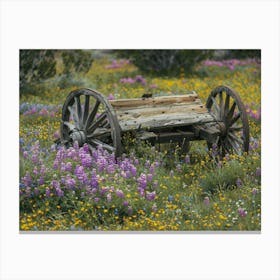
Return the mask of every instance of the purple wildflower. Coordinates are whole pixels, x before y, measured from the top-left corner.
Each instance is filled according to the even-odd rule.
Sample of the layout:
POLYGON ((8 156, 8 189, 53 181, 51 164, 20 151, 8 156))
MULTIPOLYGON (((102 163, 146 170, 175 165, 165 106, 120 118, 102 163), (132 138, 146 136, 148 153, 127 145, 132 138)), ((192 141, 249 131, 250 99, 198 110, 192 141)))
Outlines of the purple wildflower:
POLYGON ((115 98, 113 94, 111 93, 110 93, 107 98, 109 99, 107 100, 114 100, 115 98))
POLYGON ((246 212, 244 208, 238 208, 238 212, 240 217, 245 217, 247 214, 247 210, 246 212))
POLYGON ((33 170, 33 173, 36 175, 40 174, 39 173, 37 167, 35 166, 33 170))
POLYGON ((150 88, 153 89, 159 87, 155 84, 150 84, 150 88))
POLYGON ((155 164, 153 164, 149 167, 151 168, 149 169, 152 174, 154 174, 155 170, 155 164))
POLYGON ((29 173, 26 173, 26 174, 22 179, 23 184, 26 186, 31 186, 32 182, 32 179, 29 173))
POLYGON ((34 163, 38 163, 39 160, 38 155, 39 154, 33 154, 31 157, 32 162, 34 163))
POLYGON ((83 146, 83 150, 85 153, 89 153, 89 147, 87 143, 86 142, 83 146))
POLYGON ((53 169, 57 170, 59 165, 59 164, 58 160, 55 160, 53 165, 53 169))
POLYGON ((61 165, 61 170, 63 173, 66 169, 66 166, 64 162, 62 162, 61 165))
POLYGON ((124 198, 124 194, 122 190, 117 189, 115 192, 116 195, 120 198, 124 198))
POLYGON ((65 182, 65 183, 68 188, 73 190, 74 189, 75 189, 76 182, 75 179, 74 179, 69 175, 67 175, 65 182))
POLYGON ((113 200, 112 199, 111 193, 108 193, 106 197, 107 198, 107 202, 109 203, 113 200))
POLYGON ((107 166, 107 171, 109 174, 113 174, 115 171, 115 169, 114 164, 111 164, 107 166))
POLYGON ((147 181, 151 182, 153 178, 153 174, 149 174, 151 173, 147 174, 147 181))
POLYGON ((259 191, 255 188, 253 188, 251 193, 253 194, 251 195, 256 195, 258 192, 259 191))
POLYGON ((140 197, 145 197, 145 192, 143 188, 138 188, 139 193, 140 197))
POLYGON ((40 178, 38 180, 38 185, 42 185, 46 182, 45 181, 44 177, 40 176, 40 178))
POLYGON ((137 170, 135 166, 133 165, 132 164, 130 170, 133 177, 135 177, 137 174, 137 170))
POLYGON ((56 191, 58 197, 62 197, 64 194, 64 192, 59 188, 57 188, 56 191))
POLYGON ((85 154, 81 159, 82 166, 87 167, 91 167, 92 165, 92 158, 89 154, 85 154))
POLYGON ((142 173, 141 173, 140 177, 137 179, 138 185, 139 187, 145 189, 147 186, 147 178, 146 174, 142 173))
POLYGON ((190 164, 190 156, 187 154, 185 158, 185 160, 186 164, 190 164))
POLYGON ((149 201, 151 201, 155 199, 156 195, 156 193, 154 192, 146 192, 146 199, 149 201))
POLYGON ((96 174, 96 170, 94 169, 93 168, 91 183, 91 184, 95 189, 97 187, 99 183, 98 182, 98 178, 96 174))
POLYGON ((45 191, 46 197, 48 197, 49 198, 51 193, 49 188, 47 186, 45 191))
POLYGON ((65 166, 65 170, 69 172, 73 171, 72 170, 72 163, 71 162, 67 162, 65 166))
POLYGON ((74 173, 80 181, 82 181, 84 176, 84 170, 83 166, 81 166, 77 165, 74 173))
POLYGON ((241 186, 242 188, 242 182, 240 178, 237 178, 236 182, 236 186, 240 188, 241 186))

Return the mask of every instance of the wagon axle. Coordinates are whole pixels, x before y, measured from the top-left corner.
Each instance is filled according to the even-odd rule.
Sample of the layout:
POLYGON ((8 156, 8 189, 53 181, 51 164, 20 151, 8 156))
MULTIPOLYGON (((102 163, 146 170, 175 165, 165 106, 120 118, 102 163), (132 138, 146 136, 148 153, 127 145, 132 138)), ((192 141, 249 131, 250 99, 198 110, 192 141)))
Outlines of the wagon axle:
POLYGON ((68 96, 62 108, 61 133, 61 142, 69 146, 77 141, 80 147, 86 143, 92 151, 98 145, 118 156, 122 153, 121 135, 127 132, 133 132, 136 138, 154 143, 178 142, 183 146, 188 147, 189 141, 198 140, 206 140, 209 148, 215 143, 222 157, 227 153, 238 153, 247 152, 249 148, 249 126, 246 111, 238 93, 226 86, 218 86, 211 92, 205 106, 194 92, 182 95, 161 96, 114 100, 109 101, 105 96, 96 91, 88 89, 80 89, 72 91, 68 96))
POLYGON ((79 146, 83 146, 87 141, 87 138, 85 132, 86 131, 74 129, 70 134, 71 135, 69 135, 72 140, 73 144, 76 140, 78 142, 79 146))

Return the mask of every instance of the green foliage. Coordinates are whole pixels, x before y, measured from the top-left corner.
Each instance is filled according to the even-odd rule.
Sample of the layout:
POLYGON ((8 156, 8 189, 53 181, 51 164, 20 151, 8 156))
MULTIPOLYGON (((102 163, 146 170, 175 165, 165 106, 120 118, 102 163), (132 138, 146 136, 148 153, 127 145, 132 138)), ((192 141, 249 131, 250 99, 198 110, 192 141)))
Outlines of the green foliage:
POLYGON ((224 59, 241 59, 252 58, 261 59, 261 50, 253 49, 244 50, 240 50, 236 49, 237 50, 231 50, 227 51, 224 57, 224 59))
POLYGON ((37 83, 54 76, 56 73, 56 63, 54 57, 54 50, 20 50, 20 92, 23 93, 31 90, 32 86, 37 83))
MULTIPOLYGON (((83 50, 20 50, 20 94, 28 93, 32 94, 37 95, 41 93, 45 90, 43 84, 47 79, 54 77, 57 73, 57 62, 60 57, 63 63, 63 72, 59 81, 58 87, 64 87, 69 86, 67 82, 69 82, 71 77, 72 79, 76 73, 87 73, 92 65, 93 60, 91 52, 83 50)), ((75 81, 76 86, 78 81, 75 81)))
POLYGON ((171 76, 175 75, 179 75, 183 73, 188 75, 193 73, 196 64, 203 60, 211 57, 214 51, 208 50, 119 50, 115 52, 117 52, 118 56, 123 57, 129 58, 142 72, 154 75, 167 75, 171 76))
POLYGON ((233 188, 237 186, 238 182, 238 178, 239 179, 244 177, 244 171, 242 165, 237 161, 230 161, 224 165, 217 168, 216 168, 210 172, 207 170, 202 178, 200 183, 203 188, 205 192, 215 192, 233 188))
POLYGON ((63 60, 64 68, 64 73, 68 75, 73 72, 82 73, 87 73, 89 70, 93 61, 92 55, 89 51, 81 50, 63 50, 61 54, 63 60))

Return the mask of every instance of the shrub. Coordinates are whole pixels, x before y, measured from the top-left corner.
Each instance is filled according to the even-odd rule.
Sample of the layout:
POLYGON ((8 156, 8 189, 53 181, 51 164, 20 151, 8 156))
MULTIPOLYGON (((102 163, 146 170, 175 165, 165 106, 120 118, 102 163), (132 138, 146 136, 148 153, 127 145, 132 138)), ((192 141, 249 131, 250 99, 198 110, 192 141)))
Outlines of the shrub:
POLYGON ((38 94, 42 93, 44 90, 43 82, 48 79, 55 76, 57 72, 56 69, 57 58, 61 57, 63 62, 64 66, 63 74, 61 79, 63 84, 65 83, 64 78, 70 80, 70 75, 73 79, 73 73, 84 73, 88 72, 92 64, 93 60, 91 52, 83 50, 20 50, 20 92, 21 94, 25 93, 38 94))
POLYGON ((72 72, 76 72, 79 73, 83 72, 84 73, 88 72, 92 64, 93 60, 91 53, 89 51, 81 50, 63 50, 61 54, 64 66, 64 73, 68 75, 72 72))
POLYGON ((54 76, 56 73, 56 63, 53 50, 20 50, 20 92, 21 94, 28 91, 32 90, 32 86, 37 83, 54 76))
POLYGON ((206 193, 211 193, 224 190, 229 189, 236 187, 240 187, 242 183, 239 179, 244 177, 244 171, 242 165, 237 161, 231 161, 226 164, 227 165, 221 166, 210 172, 207 171, 202 178, 200 183, 202 187, 206 193))
POLYGON ((142 72, 150 74, 161 75, 178 75, 183 73, 187 75, 192 73, 197 63, 203 60, 212 56, 213 51, 209 50, 119 50, 115 52, 119 55, 117 56, 129 58, 142 72))
POLYGON ((223 59, 239 59, 254 58, 258 60, 262 59, 261 58, 261 50, 254 50, 250 49, 246 50, 241 50, 235 49, 237 50, 229 50, 225 51, 225 53, 223 57, 223 59))

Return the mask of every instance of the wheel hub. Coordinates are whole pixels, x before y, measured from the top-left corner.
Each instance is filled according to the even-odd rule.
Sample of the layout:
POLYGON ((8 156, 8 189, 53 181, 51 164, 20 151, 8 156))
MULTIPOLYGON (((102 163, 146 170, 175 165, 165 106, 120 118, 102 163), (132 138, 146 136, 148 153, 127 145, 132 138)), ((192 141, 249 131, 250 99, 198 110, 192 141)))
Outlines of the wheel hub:
POLYGON ((224 122, 220 122, 219 123, 218 122, 219 128, 221 132, 221 136, 223 137, 227 135, 227 128, 224 122))
POLYGON ((71 138, 73 142, 77 141, 80 147, 84 145, 86 142, 86 138, 87 140, 85 132, 82 130, 74 130, 70 135, 71 138))

